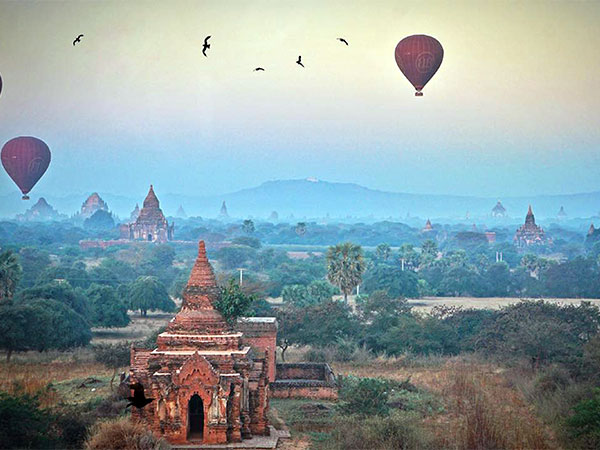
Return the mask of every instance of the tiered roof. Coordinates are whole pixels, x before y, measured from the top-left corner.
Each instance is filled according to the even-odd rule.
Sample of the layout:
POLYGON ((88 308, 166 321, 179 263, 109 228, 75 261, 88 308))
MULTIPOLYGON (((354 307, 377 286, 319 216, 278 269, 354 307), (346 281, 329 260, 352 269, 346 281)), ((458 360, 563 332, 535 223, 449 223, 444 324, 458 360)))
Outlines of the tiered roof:
POLYGON ((143 206, 139 213, 138 217, 136 220, 136 224, 147 224, 168 225, 160 206, 159 201, 154 192, 152 184, 143 203, 143 206))

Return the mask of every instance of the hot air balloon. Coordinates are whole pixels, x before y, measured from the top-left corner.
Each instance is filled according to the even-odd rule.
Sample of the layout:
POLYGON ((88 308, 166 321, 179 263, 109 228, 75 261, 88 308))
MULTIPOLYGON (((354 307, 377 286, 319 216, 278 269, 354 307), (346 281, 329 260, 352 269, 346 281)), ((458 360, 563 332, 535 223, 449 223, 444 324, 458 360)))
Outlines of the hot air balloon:
POLYGON ((0 95, 2 91, 2 78, 0 75, 0 95))
POLYGON ((427 83, 437 71, 442 63, 444 50, 441 45, 435 38, 425 35, 412 35, 401 40, 397 45, 395 49, 395 59, 399 68, 405 76, 416 89, 415 96, 423 96, 422 90, 427 83))
POLYGON ((0 155, 2 163, 6 171, 23 193, 22 200, 29 200, 27 194, 33 187, 45 172, 49 165, 51 158, 51 154, 47 145, 42 141, 34 137, 17 137, 7 142, 3 147, 0 155))

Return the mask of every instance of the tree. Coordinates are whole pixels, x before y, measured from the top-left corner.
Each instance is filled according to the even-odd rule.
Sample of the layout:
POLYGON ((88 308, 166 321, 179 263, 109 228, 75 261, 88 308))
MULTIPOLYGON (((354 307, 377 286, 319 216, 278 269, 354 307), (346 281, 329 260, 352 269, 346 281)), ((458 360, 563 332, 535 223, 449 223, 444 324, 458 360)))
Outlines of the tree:
POLYGON ((375 252, 377 259, 384 261, 386 261, 390 258, 391 254, 391 248, 389 244, 385 243, 380 243, 376 248, 375 252))
POLYGON ((366 272, 362 286, 362 290, 366 293, 372 293, 378 290, 383 290, 387 292, 389 296, 393 298, 408 297, 414 298, 419 296, 418 278, 413 271, 403 271, 398 267, 387 266, 379 265, 366 272))
POLYGON ((40 409, 38 398, 27 394, 20 396, 11 394, 4 392, 0 392, 0 436, 0 441, 4 449, 41 448, 56 448, 57 442, 53 442, 52 438, 46 434, 52 427, 52 418, 48 411, 40 409))
POLYGON ((163 269, 170 267, 173 263, 175 256, 175 251, 170 245, 166 244, 159 244, 154 246, 151 250, 150 261, 150 265, 156 268, 163 269))
POLYGON ((339 287, 343 294, 345 302, 347 302, 347 296, 362 282, 362 275, 365 270, 365 266, 362 248, 358 245, 349 242, 329 247, 327 254, 327 278, 333 284, 339 287))
POLYGON ((6 351, 8 362, 14 351, 22 351, 33 350, 42 351, 52 349, 64 350, 69 348, 87 345, 91 339, 91 330, 85 319, 63 303, 57 301, 44 299, 38 299, 14 305, 5 305, 0 308, 0 347, 6 351))
POLYGON ((254 233, 255 229, 255 227, 254 223, 251 219, 247 219, 243 221, 242 229, 244 233, 249 234, 250 234, 254 233))
POLYGON ((127 313, 127 306, 125 302, 116 295, 116 291, 113 287, 104 285, 92 284, 86 292, 91 311, 90 320, 93 326, 102 327, 126 327, 131 322, 127 313))
POLYGON ((251 305, 257 298, 253 295, 246 295, 237 283, 232 277, 225 286, 220 286, 220 295, 214 305, 216 309, 220 312, 229 324, 234 324, 238 318, 244 315, 249 310, 251 305))
POLYGON ((68 281, 54 281, 20 291, 16 298, 17 302, 26 302, 38 299, 43 299, 54 300, 64 304, 85 318, 90 318, 90 308, 87 300, 81 289, 74 289, 68 281))
POLYGON ((173 312, 176 307, 175 303, 171 300, 164 285, 155 277, 149 276, 141 276, 136 279, 128 289, 128 301, 130 309, 139 309, 142 316, 146 316, 148 310, 160 310, 166 312, 173 312))
POLYGON ((43 284, 59 280, 67 280, 72 287, 80 287, 84 289, 88 288, 90 284, 90 280, 89 275, 85 269, 85 266, 81 267, 79 264, 74 264, 72 267, 63 265, 59 266, 52 266, 43 270, 38 277, 36 284, 43 284))
POLYGON ((253 248, 245 246, 233 246, 229 247, 224 247, 218 250, 215 256, 223 266, 227 270, 238 268, 245 265, 249 261, 253 260, 256 255, 257 251, 253 248))
POLYGON ((414 246, 411 244, 404 244, 400 247, 398 257, 400 261, 404 261, 404 267, 407 269, 412 270, 416 269, 419 265, 419 254, 414 250, 414 246))
POLYGON ((83 224, 84 228, 97 231, 113 229, 115 227, 115 223, 111 213, 100 209, 95 212, 89 218, 85 219, 83 224))
POLYGON ((307 289, 308 295, 312 298, 314 303, 318 303, 331 300, 333 296, 339 292, 337 288, 328 282, 324 280, 314 280, 308 285, 307 289))
POLYGON ((11 299, 22 276, 22 270, 17 255, 10 249, 0 253, 0 302, 11 299))
POLYGON ((116 373, 119 368, 129 366, 131 350, 130 345, 127 341, 122 343, 114 344, 98 344, 93 346, 93 350, 95 359, 113 371, 110 383, 111 390, 113 390, 113 384, 116 373))
POLYGON ((302 285, 294 284, 296 285, 287 285, 283 287, 282 292, 282 300, 287 303, 291 303, 297 306, 306 306, 313 303, 306 286, 302 285))
POLYGON ((306 223, 304 222, 298 222, 295 228, 295 233, 299 236, 303 236, 306 232, 306 223))

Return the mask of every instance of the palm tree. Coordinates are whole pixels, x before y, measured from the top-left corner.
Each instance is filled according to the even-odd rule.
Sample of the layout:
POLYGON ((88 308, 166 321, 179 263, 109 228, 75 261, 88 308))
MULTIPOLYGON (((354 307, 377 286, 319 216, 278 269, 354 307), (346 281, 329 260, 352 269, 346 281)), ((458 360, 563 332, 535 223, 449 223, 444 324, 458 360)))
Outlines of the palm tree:
POLYGON ((22 269, 19 263, 17 255, 12 250, 8 250, 0 253, 0 302, 6 299, 11 299, 16 289, 16 287, 22 276, 22 269))
POLYGON ((348 242, 334 246, 329 247, 327 254, 327 278, 333 284, 339 287, 343 294, 345 302, 347 302, 347 297, 352 291, 357 286, 362 282, 362 275, 365 270, 365 265, 362 248, 358 245, 348 242))

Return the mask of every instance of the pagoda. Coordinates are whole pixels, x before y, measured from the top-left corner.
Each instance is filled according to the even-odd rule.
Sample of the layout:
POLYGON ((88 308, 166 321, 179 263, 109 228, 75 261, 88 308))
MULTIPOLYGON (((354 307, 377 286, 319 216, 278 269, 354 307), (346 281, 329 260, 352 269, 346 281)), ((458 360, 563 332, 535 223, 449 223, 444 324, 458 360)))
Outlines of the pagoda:
POLYGON ((228 219, 229 217, 228 212, 225 201, 223 201, 222 204, 218 218, 221 219, 228 219))
POLYGON ((79 215, 83 219, 91 217, 95 212, 99 210, 103 210, 109 213, 109 208, 105 201, 101 198, 97 192, 95 192, 90 195, 82 205, 79 215))
POLYGON ((171 444, 224 444, 241 441, 256 435, 267 435, 270 431, 266 415, 269 407, 269 390, 270 373, 274 373, 274 358, 276 334, 275 318, 251 318, 249 327, 256 333, 247 338, 240 331, 235 331, 214 307, 220 295, 212 268, 207 258, 204 242, 200 240, 198 254, 183 296, 182 310, 169 322, 166 331, 158 336, 156 350, 132 348, 130 378, 132 383, 142 383, 146 396, 156 399, 145 408, 132 411, 132 418, 143 422, 156 434, 166 438, 171 444), (260 332, 259 324, 268 332, 260 332))
POLYGON ((174 224, 169 225, 160 207, 159 201, 154 192, 152 184, 137 218, 134 223, 121 225, 120 230, 122 239, 145 240, 152 242, 159 242, 163 243, 172 240, 174 236, 174 224))
POLYGON ((506 216, 506 210, 504 206, 502 204, 500 200, 499 199, 497 203, 492 210, 492 217, 497 217, 497 218, 506 216))
POLYGON ((187 215, 185 211, 182 206, 183 205, 180 205, 176 213, 176 217, 181 218, 187 218, 187 215))
POLYGON ((134 223, 137 219, 139 217, 140 211, 139 206, 136 202, 136 205, 134 209, 130 214, 130 223, 134 223))
POLYGON ((557 217, 559 220, 563 220, 566 219, 567 215, 565 211, 563 206, 561 206, 559 212, 557 213, 557 217))
POLYGON ((421 230, 421 233, 425 233, 433 231, 433 227, 430 220, 431 219, 427 219, 427 221, 425 225, 421 230))
POLYGON ((535 223, 535 218, 530 204, 526 217, 525 222, 516 232, 513 240, 518 247, 524 247, 534 245, 540 245, 549 243, 552 241, 547 238, 543 229, 535 223))
POLYGON ((49 204, 47 202, 44 197, 40 197, 36 204, 34 205, 24 213, 16 215, 16 219, 20 221, 46 221, 61 220, 67 218, 67 216, 61 214, 56 210, 49 204))

